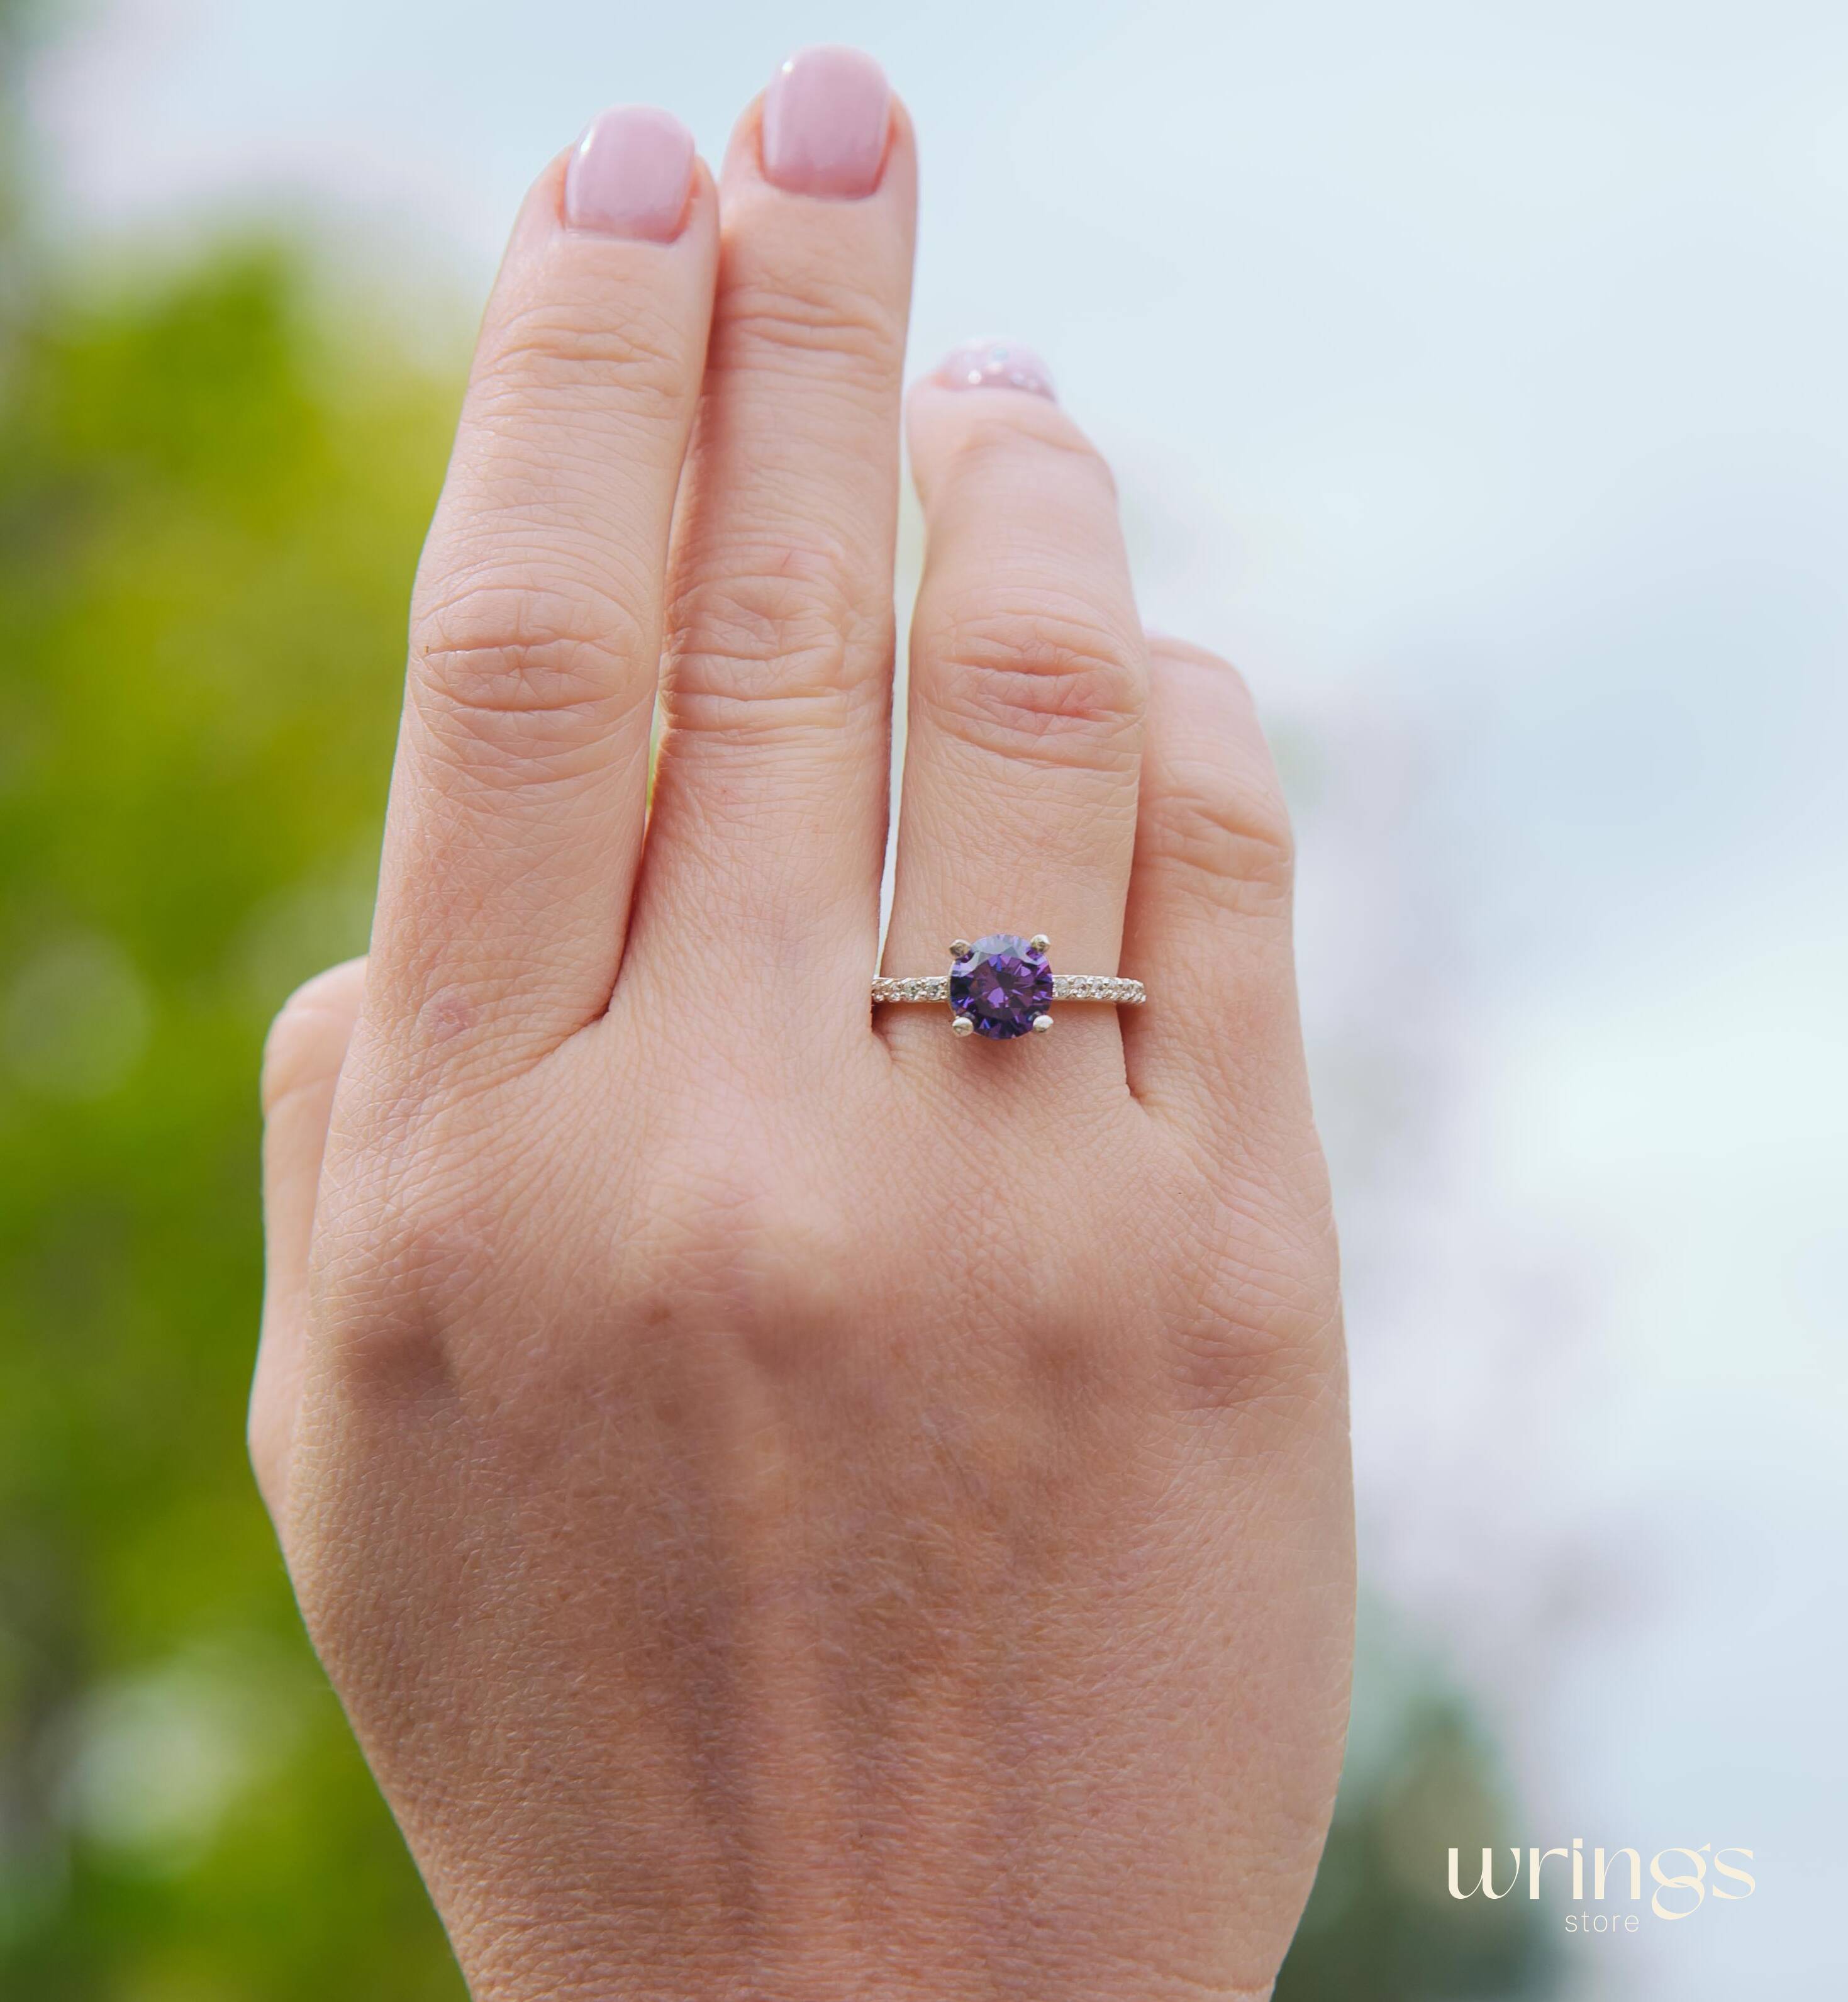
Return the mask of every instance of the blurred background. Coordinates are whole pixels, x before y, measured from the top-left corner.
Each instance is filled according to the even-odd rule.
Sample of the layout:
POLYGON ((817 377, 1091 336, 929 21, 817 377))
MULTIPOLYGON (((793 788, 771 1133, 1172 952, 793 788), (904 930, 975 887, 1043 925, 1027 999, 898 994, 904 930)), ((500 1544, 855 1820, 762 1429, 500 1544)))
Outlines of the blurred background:
POLYGON ((1848 1988, 1839 1910, 1848 1434, 1844 717, 1848 624, 1848 13, 1825 0, 1567 0, 1484 7, 1477 0, 1015 0, 995 8, 481 0, 0 0, 0 1995, 23 2002, 458 2002, 461 1989, 417 1879, 304 1641, 242 1456, 242 1412, 260 1288, 254 1073, 266 1020, 298 978, 364 946, 413 565, 439 477, 473 319, 524 185, 604 102, 665 102, 717 158, 734 113, 793 45, 853 39, 880 56, 920 124, 926 168, 914 366, 973 333, 1036 345, 1119 469, 1149 621, 1228 650, 1247 669, 1278 740, 1302 835, 1302 944, 1319 1111, 1333 1155, 1348 1268, 1365 1603, 1354 1745, 1335 1832, 1281 2002, 1707 2002, 1848 1988), (1452 1902, 1447 1849, 1593 1844, 1752 1849, 1757 1894, 1614 1938, 1566 1934, 1564 1901, 1452 1902))

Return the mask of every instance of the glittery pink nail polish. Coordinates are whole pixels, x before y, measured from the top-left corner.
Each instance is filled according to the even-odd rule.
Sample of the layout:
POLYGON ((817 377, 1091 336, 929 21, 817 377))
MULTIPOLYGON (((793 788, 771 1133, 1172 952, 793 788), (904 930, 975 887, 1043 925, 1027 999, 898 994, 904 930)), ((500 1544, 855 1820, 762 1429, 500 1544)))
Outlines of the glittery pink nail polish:
POLYGON ((936 379, 947 387, 958 389, 1005 388, 1022 391, 1057 401, 1049 371, 1037 353, 1016 343, 990 337, 965 343, 950 351, 936 371, 936 379))
POLYGON ((605 111, 588 126, 567 167, 564 197, 564 218, 570 226, 626 238, 664 242, 679 235, 692 184, 695 144, 687 128, 668 112, 647 106, 622 106, 605 111))
POLYGON ((793 193, 839 198, 859 198, 872 193, 881 176, 887 143, 891 92, 883 72, 873 58, 855 49, 823 45, 800 51, 782 65, 765 92, 762 113, 762 157, 765 176, 776 186, 793 193))

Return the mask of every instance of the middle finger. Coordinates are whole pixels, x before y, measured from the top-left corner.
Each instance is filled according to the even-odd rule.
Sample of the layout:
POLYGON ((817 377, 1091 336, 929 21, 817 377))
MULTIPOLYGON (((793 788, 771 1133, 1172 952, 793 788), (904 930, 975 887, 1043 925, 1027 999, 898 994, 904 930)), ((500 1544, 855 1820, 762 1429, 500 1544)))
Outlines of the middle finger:
POLYGON ((733 959, 730 992, 767 967, 801 974, 815 1009, 832 1005, 865 1031, 865 977, 874 957, 886 804, 901 378, 912 249, 915 169, 909 127, 876 64, 856 51, 824 47, 792 58, 734 135, 722 184, 723 243, 705 389, 683 493, 672 571, 663 737, 638 918, 637 948, 678 986, 733 959))

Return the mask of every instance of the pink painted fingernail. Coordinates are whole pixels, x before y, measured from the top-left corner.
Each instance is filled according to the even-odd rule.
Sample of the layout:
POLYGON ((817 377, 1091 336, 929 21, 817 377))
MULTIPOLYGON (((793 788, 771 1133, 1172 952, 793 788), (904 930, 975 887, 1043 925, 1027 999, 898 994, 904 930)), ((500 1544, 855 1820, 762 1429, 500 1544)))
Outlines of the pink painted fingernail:
POLYGON ((620 106, 604 111, 588 126, 567 167, 564 197, 564 218, 570 226, 629 239, 664 242, 678 237, 685 218, 692 179, 694 142, 690 131, 668 112, 648 106, 620 106))
POLYGON ((765 177, 781 189, 799 194, 841 198, 863 197, 877 186, 884 165, 889 120, 890 89, 883 72, 873 58, 852 47, 821 46, 802 50, 785 61, 773 78, 764 99, 762 117, 762 158, 765 177))
POLYGON ((991 338, 968 342, 950 351, 936 371, 936 379, 947 387, 958 389, 1009 388, 1058 400, 1047 364, 1032 350, 1014 342, 991 338))

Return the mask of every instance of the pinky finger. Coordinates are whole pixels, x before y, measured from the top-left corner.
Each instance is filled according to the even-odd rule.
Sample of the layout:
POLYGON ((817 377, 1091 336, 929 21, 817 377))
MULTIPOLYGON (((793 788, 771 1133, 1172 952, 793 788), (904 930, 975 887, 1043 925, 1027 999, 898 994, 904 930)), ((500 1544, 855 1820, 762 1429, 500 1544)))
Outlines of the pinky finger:
POLYGON ((1291 935, 1293 853, 1289 821, 1276 770, 1243 679, 1223 660, 1184 642, 1151 635, 1151 672, 1136 842, 1123 965, 1146 983, 1150 1002, 1125 1018, 1130 1085, 1151 1112, 1186 1128, 1221 1157, 1250 1154, 1268 1135, 1298 1153, 1309 1125, 1308 1093, 1299 1023, 1291 935))
POLYGON ((316 1195, 334 1094, 361 1005, 367 963, 359 958, 336 966, 315 977, 290 997, 273 1024, 266 1047, 262 1079, 263 1204, 266 1238, 266 1270, 261 1329, 249 1420, 249 1450, 260 1490, 279 1530, 283 1524, 289 1450, 300 1383, 305 1332, 309 1268, 316 1195))

